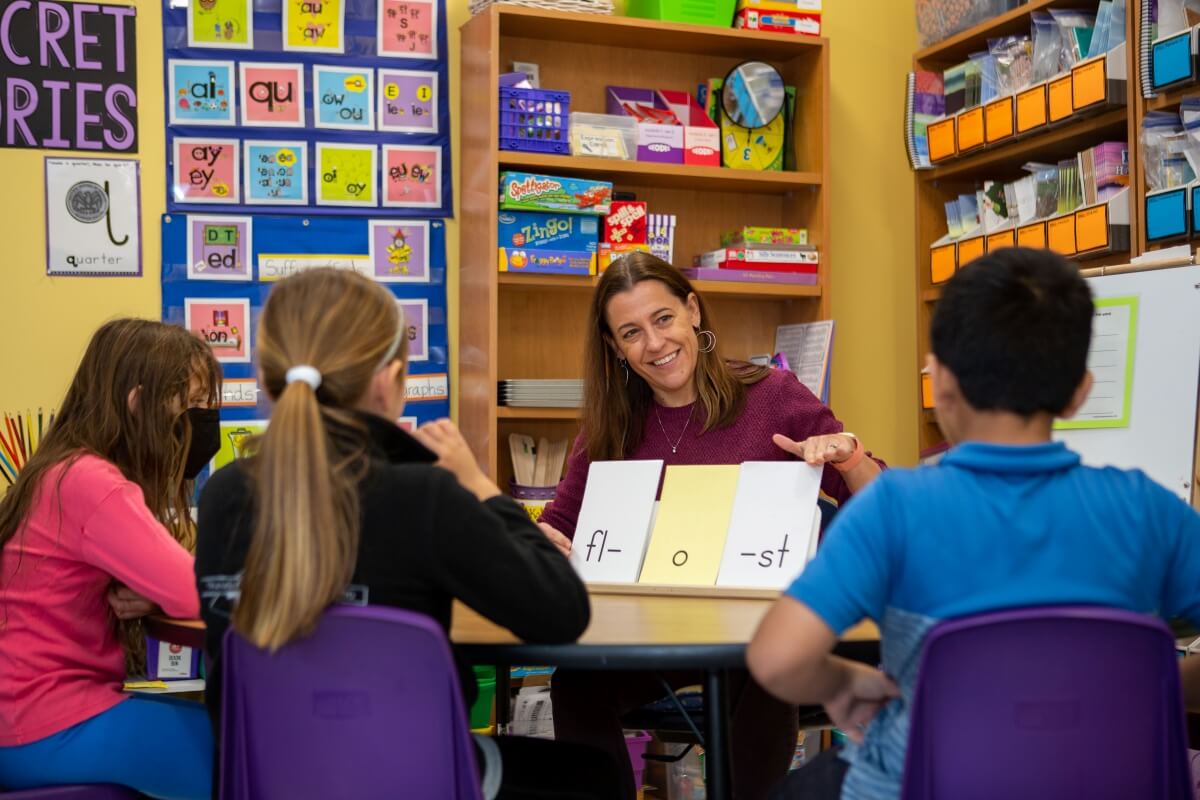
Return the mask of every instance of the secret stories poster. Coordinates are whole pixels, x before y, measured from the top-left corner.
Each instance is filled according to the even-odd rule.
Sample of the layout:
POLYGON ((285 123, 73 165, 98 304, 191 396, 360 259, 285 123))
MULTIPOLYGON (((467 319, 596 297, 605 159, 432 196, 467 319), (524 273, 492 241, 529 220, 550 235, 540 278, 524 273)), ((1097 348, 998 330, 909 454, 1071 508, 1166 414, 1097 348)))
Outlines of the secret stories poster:
POLYGON ((60 149, 137 153, 136 8, 126 5, 102 5, 41 0, 0 0, 0 107, 0 147, 60 149))

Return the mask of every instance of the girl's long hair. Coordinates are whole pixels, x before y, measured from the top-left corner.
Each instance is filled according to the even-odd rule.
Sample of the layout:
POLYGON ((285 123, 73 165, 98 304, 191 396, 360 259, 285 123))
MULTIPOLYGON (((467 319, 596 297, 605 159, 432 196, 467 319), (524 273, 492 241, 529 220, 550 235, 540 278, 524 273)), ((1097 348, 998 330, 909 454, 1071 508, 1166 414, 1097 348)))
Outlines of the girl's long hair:
POLYGON ((259 320, 257 356, 263 386, 275 403, 268 429, 252 446, 255 454, 245 462, 254 483, 255 532, 242 576, 240 599, 233 616, 234 627, 256 645, 273 650, 313 630, 323 610, 343 595, 357 562, 360 523, 357 484, 362 476, 365 432, 350 410, 367 392, 374 375, 391 361, 404 358, 404 345, 399 308, 387 289, 354 272, 319 268, 284 280, 273 287, 259 320), (317 390, 303 381, 286 382, 289 368, 308 365, 319 371, 321 380, 317 390))
MULTIPOLYGON (((193 375, 198 377, 210 407, 218 407, 221 383, 220 368, 207 345, 181 327, 143 319, 118 319, 101 326, 93 336, 52 423, 38 447, 0 503, 0 548, 20 546, 20 530, 42 491, 55 491, 60 524, 64 499, 58 492, 71 465, 82 456, 92 454, 115 465, 126 478, 139 486, 150 511, 186 549, 194 549, 195 528, 188 510, 193 485, 182 477, 192 433, 185 411, 190 405, 189 388, 193 375), (59 467, 55 487, 44 486, 43 476, 59 467)), ((144 643, 137 620, 122 623, 122 637, 131 671, 138 672, 144 657, 144 643)), ((0 575, 0 586, 10 576, 0 575)))
MULTIPOLYGON (((702 327, 716 335, 713 320, 702 297, 683 274, 669 263, 648 253, 636 252, 627 255, 612 264, 602 275, 593 294, 586 333, 583 420, 588 455, 591 460, 622 460, 640 443, 645 417, 653 401, 652 389, 636 372, 620 366, 606 318, 607 305, 616 294, 632 290, 640 281, 658 280, 682 303, 686 304, 689 295, 695 295, 699 308, 702 327)), ((703 432, 732 423, 741 409, 745 394, 745 386, 760 381, 769 373, 769 369, 744 362, 726 362, 720 354, 718 336, 710 352, 697 351, 695 377, 699 401, 704 411, 703 432)))

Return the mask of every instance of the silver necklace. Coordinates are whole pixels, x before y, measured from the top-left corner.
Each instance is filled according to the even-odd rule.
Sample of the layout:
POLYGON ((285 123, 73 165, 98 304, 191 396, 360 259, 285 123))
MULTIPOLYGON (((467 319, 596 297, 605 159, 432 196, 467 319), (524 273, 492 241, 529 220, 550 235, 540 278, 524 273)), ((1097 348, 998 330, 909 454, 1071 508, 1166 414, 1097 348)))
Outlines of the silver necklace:
POLYGON ((655 410, 656 418, 667 442, 670 445, 672 454, 676 453, 689 424, 694 408, 694 401, 689 407, 689 412, 682 431, 678 438, 672 444, 668 435, 662 422, 658 406, 655 404, 655 410))

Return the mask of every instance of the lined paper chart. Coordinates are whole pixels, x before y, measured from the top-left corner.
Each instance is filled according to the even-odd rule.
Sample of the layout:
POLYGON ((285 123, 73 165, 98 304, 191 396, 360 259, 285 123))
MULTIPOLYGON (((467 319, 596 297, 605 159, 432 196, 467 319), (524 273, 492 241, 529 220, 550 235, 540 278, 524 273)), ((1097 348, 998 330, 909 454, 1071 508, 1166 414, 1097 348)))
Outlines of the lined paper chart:
POLYGON ((1093 376, 1093 385, 1087 399, 1074 418, 1057 422, 1056 427, 1062 429, 1109 428, 1128 427, 1130 423, 1135 345, 1138 311, 1138 296, 1100 298, 1095 301, 1091 343, 1088 356, 1088 366, 1093 376))

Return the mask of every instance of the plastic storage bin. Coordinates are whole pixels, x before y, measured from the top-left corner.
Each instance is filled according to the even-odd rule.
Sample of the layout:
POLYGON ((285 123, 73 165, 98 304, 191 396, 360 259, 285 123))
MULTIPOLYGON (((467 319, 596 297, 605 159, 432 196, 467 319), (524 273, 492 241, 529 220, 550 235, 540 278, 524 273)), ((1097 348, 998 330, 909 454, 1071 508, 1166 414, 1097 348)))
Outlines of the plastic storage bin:
POLYGON ((570 117, 570 147, 572 155, 615 158, 627 160, 635 160, 637 149, 637 124, 635 118, 624 115, 616 115, 579 112, 571 112, 570 117))
POLYGON ((510 485, 510 494, 518 504, 522 506, 533 521, 537 522, 545 506, 554 499, 557 486, 539 487, 522 486, 512 481, 510 485))
POLYGON ((569 154, 570 92, 535 89, 501 88, 500 93, 500 125, 499 136, 501 149, 531 152, 569 154))
POLYGON ((635 791, 643 787, 643 781, 645 766, 644 754, 651 739, 650 735, 643 731, 638 732, 625 732, 625 741, 632 766, 635 791))
POLYGON ((988 19, 1017 7, 1020 0, 917 0, 915 5, 917 30, 921 47, 927 47, 988 19))
POLYGON ((625 12, 629 16, 675 22, 709 25, 728 28, 732 26, 736 0, 627 0, 625 12))
POLYGON ((496 675, 495 668, 491 666, 475 666, 474 670, 478 688, 478 696, 469 713, 469 724, 471 729, 475 730, 488 728, 491 724, 492 710, 496 687, 496 675))

